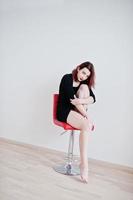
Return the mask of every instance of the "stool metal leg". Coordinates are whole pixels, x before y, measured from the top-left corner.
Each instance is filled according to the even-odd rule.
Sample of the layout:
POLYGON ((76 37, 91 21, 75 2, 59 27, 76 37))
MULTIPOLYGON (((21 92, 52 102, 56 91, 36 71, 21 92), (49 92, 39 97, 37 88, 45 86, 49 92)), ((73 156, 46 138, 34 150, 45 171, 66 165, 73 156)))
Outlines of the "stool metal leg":
POLYGON ((64 165, 54 167, 54 170, 57 172, 67 175, 79 175, 80 173, 80 171, 78 165, 75 164, 73 158, 74 141, 74 130, 72 130, 70 134, 69 140, 69 144, 68 151, 67 160, 66 164, 62 164, 64 165))
POLYGON ((72 130, 70 134, 69 141, 68 154, 67 159, 68 157, 68 163, 71 164, 73 160, 73 156, 74 142, 74 131, 72 130))

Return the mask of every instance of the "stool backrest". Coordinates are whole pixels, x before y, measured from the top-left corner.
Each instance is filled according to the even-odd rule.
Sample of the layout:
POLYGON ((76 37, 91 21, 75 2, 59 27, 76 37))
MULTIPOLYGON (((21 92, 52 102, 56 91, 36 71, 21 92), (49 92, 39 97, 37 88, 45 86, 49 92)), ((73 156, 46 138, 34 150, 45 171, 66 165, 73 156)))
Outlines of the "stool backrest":
POLYGON ((53 120, 54 122, 57 118, 56 116, 57 108, 58 100, 59 94, 53 94, 53 120))

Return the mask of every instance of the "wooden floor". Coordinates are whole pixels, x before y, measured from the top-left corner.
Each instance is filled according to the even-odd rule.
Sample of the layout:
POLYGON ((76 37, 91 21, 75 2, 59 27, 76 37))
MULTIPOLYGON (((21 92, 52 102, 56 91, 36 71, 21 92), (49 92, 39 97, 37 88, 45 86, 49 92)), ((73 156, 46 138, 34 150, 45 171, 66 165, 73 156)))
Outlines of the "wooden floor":
POLYGON ((104 162, 92 160, 89 159, 89 183, 87 184, 82 183, 79 176, 69 176, 60 174, 54 171, 52 167, 59 163, 63 161, 64 157, 64 153, 59 152, 47 149, 42 147, 38 147, 31 145, 24 144, 9 140, 0 138, 0 200, 63 200, 126 200, 133 200, 133 169, 106 163, 104 162))

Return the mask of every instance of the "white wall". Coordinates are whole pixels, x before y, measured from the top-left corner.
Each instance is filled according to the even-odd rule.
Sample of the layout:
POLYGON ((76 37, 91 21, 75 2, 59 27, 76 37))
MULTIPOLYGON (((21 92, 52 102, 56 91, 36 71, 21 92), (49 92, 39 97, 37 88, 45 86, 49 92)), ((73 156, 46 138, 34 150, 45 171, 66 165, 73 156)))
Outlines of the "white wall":
MULTIPOLYGON (((52 93, 57 92, 61 77, 66 73, 70 73, 75 66, 87 60, 91 61, 95 65, 96 75, 96 90, 94 90, 98 101, 90 107, 90 114, 95 123, 95 132, 90 135, 90 139, 88 153, 89 157, 129 166, 133 166, 133 127, 132 122, 133 116, 133 91, 131 87, 131 78, 133 71, 132 67, 133 65, 132 55, 133 49, 132 40, 133 30, 132 26, 133 12, 133 2, 129 0, 114 0, 106 1, 102 0, 86 1, 75 0, 71 1, 55 0, 51 1, 31 0, 11 0, 0 0, 0 70, 1 82, 0 86, 1 94, 0 102, 1 106, 1 113, 0 136, 3 137, 63 151, 67 151, 68 141, 68 134, 59 138, 59 134, 64 130, 52 124, 52 93)), ((78 153, 78 137, 79 133, 77 131, 76 138, 76 147, 75 152, 78 153)))

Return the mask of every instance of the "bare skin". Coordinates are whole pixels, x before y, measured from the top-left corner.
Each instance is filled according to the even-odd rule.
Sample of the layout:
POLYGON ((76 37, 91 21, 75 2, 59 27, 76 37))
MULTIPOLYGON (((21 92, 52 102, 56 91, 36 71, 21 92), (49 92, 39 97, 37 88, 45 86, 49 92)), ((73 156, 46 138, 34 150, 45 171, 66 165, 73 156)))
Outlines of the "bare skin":
MULTIPOLYGON (((88 159, 87 155, 88 145, 88 138, 89 134, 87 134, 91 131, 92 125, 91 121, 88 118, 87 111, 87 107, 88 107, 87 103, 83 104, 75 104, 75 111, 73 110, 70 111, 68 116, 67 119, 67 123, 74 127, 78 129, 80 129, 79 143, 80 153, 80 163, 79 168, 80 166, 80 172, 81 180, 86 183, 88 182, 88 159)), ((83 103, 83 99, 85 99, 89 98, 90 95, 89 90, 87 85, 83 84, 79 87, 79 88, 77 92, 76 97, 82 100, 83 103)), ((90 102, 91 103, 92 103, 91 99, 90 102)), ((88 103, 89 105, 89 101, 87 101, 88 103)), ((74 99, 73 101, 70 102, 74 102, 74 99)), ((85 100, 84 102, 86 102, 85 100)))

